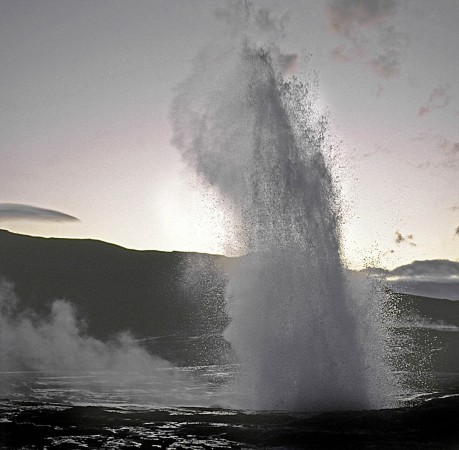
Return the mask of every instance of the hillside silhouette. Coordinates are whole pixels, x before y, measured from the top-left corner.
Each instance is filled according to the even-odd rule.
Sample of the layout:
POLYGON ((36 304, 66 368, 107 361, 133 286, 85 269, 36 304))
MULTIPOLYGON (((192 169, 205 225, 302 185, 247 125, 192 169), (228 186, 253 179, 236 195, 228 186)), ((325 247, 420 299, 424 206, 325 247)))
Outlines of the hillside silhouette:
MULTIPOLYGON (((0 230, 0 278, 13 283, 22 309, 34 311, 37 317, 48 317, 53 300, 64 299, 72 303, 86 326, 84 333, 105 340, 123 331, 128 331, 137 339, 145 341, 145 346, 154 353, 179 363, 211 363, 226 361, 231 351, 222 334, 229 321, 224 298, 226 272, 234 263, 234 259, 216 255, 182 252, 138 251, 91 239, 67 239, 32 237, 0 230)), ((459 302, 403 294, 389 293, 394 308, 416 336, 416 340, 435 340, 443 345, 446 351, 438 352, 439 365, 445 367, 457 366, 458 357, 457 334, 442 326, 459 327, 459 302)))
POLYGON ((16 293, 23 308, 31 309, 41 315, 49 314, 51 303, 57 299, 66 299, 76 307, 78 315, 86 324, 86 333, 97 338, 106 339, 119 332, 128 330, 138 339, 155 337, 157 342, 174 341, 176 347, 182 347, 184 338, 221 335, 228 322, 224 304, 224 267, 230 259, 220 256, 181 252, 137 251, 94 240, 86 240, 31 237, 0 230, 0 277, 14 284, 16 293))

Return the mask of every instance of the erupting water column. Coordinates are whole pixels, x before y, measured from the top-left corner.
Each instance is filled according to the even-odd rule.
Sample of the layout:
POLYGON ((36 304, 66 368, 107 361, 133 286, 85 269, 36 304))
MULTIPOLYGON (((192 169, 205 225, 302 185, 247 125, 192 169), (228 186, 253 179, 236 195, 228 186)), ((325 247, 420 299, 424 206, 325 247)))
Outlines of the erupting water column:
POLYGON ((355 318, 348 308, 347 290, 341 263, 335 190, 322 152, 325 123, 317 116, 309 99, 308 86, 294 80, 285 81, 273 67, 269 52, 255 48, 243 40, 241 45, 219 52, 202 54, 195 63, 195 72, 179 88, 171 113, 174 133, 174 143, 188 162, 206 182, 216 187, 231 207, 238 220, 238 238, 247 253, 230 273, 227 288, 228 311, 232 320, 224 336, 232 345, 243 367, 237 387, 241 391, 239 406, 263 409, 284 409, 317 410, 344 408, 365 408, 378 406, 367 371, 368 362, 355 318))

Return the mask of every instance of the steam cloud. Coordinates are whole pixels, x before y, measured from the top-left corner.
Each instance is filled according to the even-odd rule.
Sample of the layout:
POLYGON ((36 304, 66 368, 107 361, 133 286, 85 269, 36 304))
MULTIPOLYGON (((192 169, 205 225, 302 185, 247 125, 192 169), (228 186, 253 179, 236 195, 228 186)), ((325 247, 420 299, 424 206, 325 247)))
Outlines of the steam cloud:
POLYGON ((29 205, 22 204, 0 203, 0 220, 38 220, 53 221, 57 222, 62 221, 79 221, 76 217, 54 210, 41 208, 29 205))
POLYGON ((84 334, 84 324, 78 320, 74 307, 67 301, 59 300, 53 301, 49 317, 39 317, 31 310, 21 310, 20 303, 14 292, 12 284, 4 280, 0 281, 0 371, 30 370, 37 371, 69 371, 73 372, 96 371, 112 371, 120 373, 137 373, 148 374, 160 368, 169 368, 169 362, 152 356, 148 352, 138 345, 128 333, 121 334, 109 342, 103 342, 84 334))

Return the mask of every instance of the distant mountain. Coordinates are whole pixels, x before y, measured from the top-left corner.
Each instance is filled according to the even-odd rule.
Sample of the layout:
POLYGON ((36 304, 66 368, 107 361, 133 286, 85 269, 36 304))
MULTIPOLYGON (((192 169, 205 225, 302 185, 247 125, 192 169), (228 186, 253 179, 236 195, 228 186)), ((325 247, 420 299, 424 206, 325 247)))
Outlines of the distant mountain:
MULTIPOLYGON (((57 299, 66 299, 74 305, 80 318, 86 323, 85 334, 105 340, 117 333, 128 330, 138 339, 143 341, 150 351, 175 362, 204 364, 226 360, 231 353, 228 343, 223 339, 222 334, 229 321, 225 306, 224 289, 227 270, 237 260, 221 256, 193 253, 130 250, 100 241, 31 237, 0 230, 0 277, 13 283, 22 309, 32 311, 31 317, 49 317, 51 304, 57 299)), ((389 290, 414 294, 428 292, 427 288, 436 289, 433 296, 459 299, 455 278, 458 262, 418 262, 389 271, 380 269, 367 271, 367 275, 379 278, 389 290)), ((421 296, 392 294, 391 298, 401 315, 400 324, 432 330, 438 334, 445 330, 455 331, 459 326, 459 302, 427 298, 421 296)), ((456 340, 448 346, 456 349, 454 360, 458 362, 456 340)))
POLYGON ((123 330, 129 330, 138 338, 169 335, 186 336, 221 334, 228 322, 224 304, 224 267, 229 258, 204 254, 176 252, 144 251, 129 250, 118 246, 98 241, 31 237, 0 230, 0 277, 14 283, 15 291, 23 306, 41 314, 48 314, 50 305, 55 299, 67 299, 75 305, 78 313, 87 324, 87 334, 104 339, 123 330))

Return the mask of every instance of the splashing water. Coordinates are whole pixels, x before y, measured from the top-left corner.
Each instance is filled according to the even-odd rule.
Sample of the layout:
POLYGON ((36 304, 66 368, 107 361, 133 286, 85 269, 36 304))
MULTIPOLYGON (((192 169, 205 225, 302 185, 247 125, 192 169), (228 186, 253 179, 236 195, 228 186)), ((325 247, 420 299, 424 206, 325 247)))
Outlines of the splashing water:
MULTIPOLYGON (((247 254, 230 272, 226 290, 228 311, 232 321, 224 333, 244 367, 237 385, 240 406, 263 409, 294 409, 313 410, 380 407, 389 403, 394 387, 382 355, 381 338, 383 333, 375 308, 354 301, 341 264, 337 197, 323 153, 326 123, 315 111, 311 86, 294 79, 286 81, 275 67, 273 52, 254 46, 245 38, 221 51, 207 51, 198 58, 193 75, 180 86, 171 113, 175 144, 187 161, 202 178, 221 193, 237 224, 237 232, 232 234, 233 245, 244 249, 247 254)), ((367 292, 359 292, 359 298, 364 298, 367 292)))

